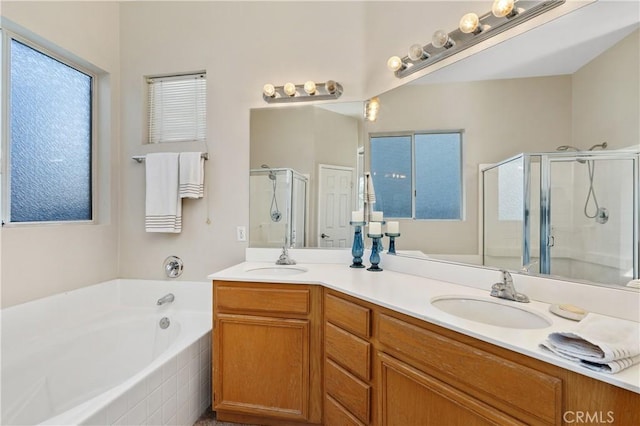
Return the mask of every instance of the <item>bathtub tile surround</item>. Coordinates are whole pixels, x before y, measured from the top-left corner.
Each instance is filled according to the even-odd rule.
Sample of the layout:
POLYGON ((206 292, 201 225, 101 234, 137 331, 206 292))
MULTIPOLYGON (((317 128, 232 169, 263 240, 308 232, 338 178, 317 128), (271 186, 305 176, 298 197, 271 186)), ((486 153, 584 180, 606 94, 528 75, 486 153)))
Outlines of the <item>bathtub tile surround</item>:
POLYGON ((139 383, 114 400, 98 412, 82 422, 82 425, 185 425, 193 425, 211 404, 210 382, 211 372, 210 354, 211 338, 209 333, 184 349, 163 366, 150 374, 139 383), (178 358, 182 359, 182 364, 178 366, 178 358))

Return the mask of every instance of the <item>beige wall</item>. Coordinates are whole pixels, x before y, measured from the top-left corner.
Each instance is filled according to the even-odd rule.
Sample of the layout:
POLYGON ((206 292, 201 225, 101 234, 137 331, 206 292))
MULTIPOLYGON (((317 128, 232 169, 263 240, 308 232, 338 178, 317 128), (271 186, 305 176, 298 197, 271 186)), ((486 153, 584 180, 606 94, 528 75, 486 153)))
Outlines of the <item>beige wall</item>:
POLYGON ((381 111, 377 121, 366 126, 369 133, 377 133, 412 130, 463 130, 463 159, 465 216, 463 221, 423 221, 401 220, 401 237, 397 243, 397 249, 419 249, 426 253, 478 254, 478 165, 498 162, 522 152, 554 150, 557 146, 565 144, 571 139, 571 76, 552 77, 500 80, 432 85, 408 85, 380 95, 381 111))
POLYGON ((86 2, 70 3, 2 1, 2 17, 11 21, 5 26, 12 29, 17 25, 28 30, 15 29, 20 33, 56 52, 79 57, 108 74, 99 76, 98 101, 102 112, 99 118, 98 130, 97 201, 97 225, 5 226, 2 230, 2 254, 1 263, 2 289, 2 306, 8 306, 92 284, 117 277, 118 265, 117 247, 118 239, 118 206, 117 183, 119 116, 119 5, 112 2, 86 2))
MULTIPOLYGON (((346 88, 341 100, 361 100, 362 63, 355 53, 361 51, 364 35, 361 3, 337 3, 291 2, 126 2, 121 5, 121 47, 122 79, 122 163, 120 253, 120 276, 134 278, 159 278, 163 277, 162 262, 167 255, 181 256, 185 263, 184 280, 205 280, 207 274, 243 260, 247 243, 236 242, 236 225, 249 226, 249 128, 250 108, 266 107, 260 91, 267 81, 280 86, 288 81, 301 83, 309 79, 318 81, 337 80, 346 88), (208 93, 208 148, 211 158, 206 163, 206 195, 204 200, 189 200, 184 204, 182 233, 177 235, 148 234, 144 232, 144 167, 130 160, 130 156, 160 150, 203 150, 203 145, 188 146, 169 144, 157 147, 144 144, 143 75, 207 69, 208 93), (326 19, 301 19, 302 16, 331 17, 329 29, 326 19)), ((265 158, 256 161, 276 166, 284 165, 265 158)), ((297 147, 296 156, 305 157, 305 150, 297 147)), ((286 165, 298 169, 297 164, 286 165)))
POLYGON ((607 141, 609 149, 618 149, 634 146, 638 147, 640 143, 640 128, 638 121, 640 114, 640 80, 637 75, 640 64, 640 30, 636 30, 628 36, 574 73, 572 80, 573 116, 573 145, 586 150, 593 145, 607 141))

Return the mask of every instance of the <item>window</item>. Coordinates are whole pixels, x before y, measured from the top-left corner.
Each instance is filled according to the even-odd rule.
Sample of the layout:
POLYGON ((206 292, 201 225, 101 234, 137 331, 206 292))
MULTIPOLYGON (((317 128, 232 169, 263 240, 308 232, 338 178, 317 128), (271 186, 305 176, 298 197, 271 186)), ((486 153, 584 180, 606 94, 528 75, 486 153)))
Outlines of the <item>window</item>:
POLYGON ((202 72, 194 74, 154 77, 147 77, 148 89, 148 105, 149 143, 197 141, 205 141, 206 135, 206 73, 202 72))
POLYGON ((423 219, 462 220, 462 150, 461 131, 442 133, 411 133, 392 135, 374 135, 370 136, 371 158, 371 169, 376 197, 376 210, 383 210, 386 217, 423 219))
POLYGON ((8 76, 7 99, 9 115, 6 123, 8 158, 8 220, 13 223, 84 221, 92 220, 93 196, 92 192, 93 98, 94 77, 70 63, 53 57, 30 43, 20 41, 3 31, 3 36, 8 38, 6 45, 9 51, 4 57, 3 70, 8 76))

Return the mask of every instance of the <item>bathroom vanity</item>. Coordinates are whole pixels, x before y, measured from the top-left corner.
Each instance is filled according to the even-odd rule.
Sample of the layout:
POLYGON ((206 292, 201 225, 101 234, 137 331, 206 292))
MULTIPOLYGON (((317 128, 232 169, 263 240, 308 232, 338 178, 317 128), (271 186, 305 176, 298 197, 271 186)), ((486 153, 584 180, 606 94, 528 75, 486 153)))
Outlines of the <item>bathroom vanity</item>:
POLYGON ((483 325, 438 312, 430 303, 434 296, 445 294, 463 294, 476 297, 488 292, 469 287, 391 271, 375 274, 334 264, 305 264, 297 274, 283 275, 270 268, 255 274, 256 264, 244 263, 213 275, 214 339, 213 408, 220 420, 262 424, 391 425, 464 424, 528 424, 541 425, 570 424, 587 417, 591 423, 640 424, 640 369, 637 365, 614 375, 592 372, 543 352, 536 346, 550 332, 569 327, 573 322, 551 316, 545 309, 549 306, 535 301, 527 309, 548 315, 550 326, 536 329, 503 328, 483 325))

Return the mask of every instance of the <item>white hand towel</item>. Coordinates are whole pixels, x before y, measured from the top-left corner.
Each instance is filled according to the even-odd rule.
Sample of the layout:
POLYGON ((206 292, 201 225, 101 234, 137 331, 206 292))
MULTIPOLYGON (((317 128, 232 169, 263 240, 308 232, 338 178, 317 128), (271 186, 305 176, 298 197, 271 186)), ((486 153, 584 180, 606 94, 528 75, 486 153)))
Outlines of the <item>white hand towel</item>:
POLYGON ((365 174, 366 182, 366 187, 365 202, 372 204, 376 203, 376 197, 374 188, 373 184, 373 180, 370 172, 366 172, 365 174))
POLYGON ((146 171, 146 201, 145 224, 146 232, 181 233, 181 215, 182 205, 179 197, 178 186, 179 168, 179 153, 152 153, 146 155, 145 167, 146 171))
POLYGON ((614 373, 640 362, 640 323, 590 313, 572 330, 564 332, 555 332, 550 334, 545 342, 540 345, 558 355, 594 370, 614 373))
POLYGON ((202 198, 204 195, 204 159, 201 152, 186 152, 179 155, 179 190, 181 198, 202 198))

